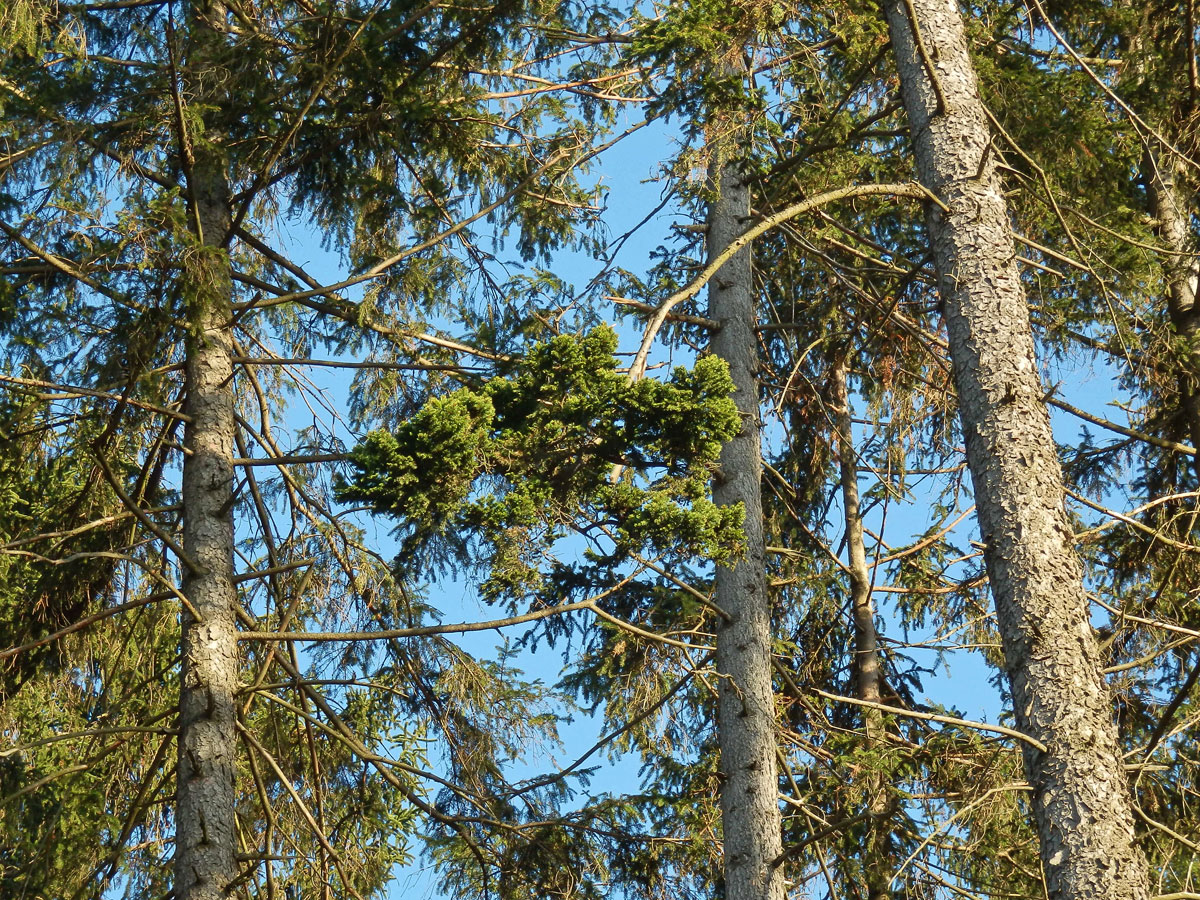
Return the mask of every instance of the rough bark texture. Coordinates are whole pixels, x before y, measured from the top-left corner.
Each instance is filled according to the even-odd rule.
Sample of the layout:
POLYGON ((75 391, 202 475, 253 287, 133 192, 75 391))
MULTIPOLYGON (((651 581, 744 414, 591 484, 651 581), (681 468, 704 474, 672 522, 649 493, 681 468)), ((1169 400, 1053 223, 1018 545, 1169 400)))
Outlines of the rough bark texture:
MULTIPOLYGON (((847 384, 847 362, 843 356, 835 364, 832 373, 835 434, 840 466, 854 637, 854 662, 855 694, 859 699, 872 703, 880 703, 882 698, 882 672, 875 623, 869 571, 867 566, 858 487, 858 470, 847 384)), ((868 900, 884 900, 891 896, 891 881, 897 867, 889 820, 891 806, 884 774, 873 769, 864 775, 871 818, 863 859, 868 900)), ((884 719, 881 711, 867 707, 863 711, 867 747, 876 748, 884 739, 884 719)))
MULTIPOLYGON (((722 323, 710 349, 728 363, 736 390, 734 397, 742 416, 742 431, 723 448, 713 498, 720 504, 744 503, 747 549, 744 558, 734 567, 720 567, 716 573, 715 601, 730 618, 717 624, 716 647, 719 692, 718 723, 722 781, 721 802, 723 827, 725 894, 726 900, 785 900, 781 869, 774 864, 781 854, 781 817, 778 804, 775 717, 771 659, 771 619, 766 587, 761 495, 762 472, 757 371, 758 359, 750 248, 736 254, 717 273, 709 286, 709 317, 722 323)), ((743 230, 750 214, 749 192, 736 167, 718 155, 709 169, 717 193, 708 210, 708 258, 716 256, 743 230)))
POLYGON ((1110 697, 1103 679, 1071 527, 1065 513, 1061 473, 1035 361, 1031 327, 1017 268, 1006 206, 958 7, 952 0, 887 0, 885 6, 920 178, 949 210, 930 204, 928 223, 937 268, 969 465, 1018 727, 1047 747, 1045 754, 1025 743, 1022 747, 1027 775, 1034 788, 1034 808, 1049 897, 1054 900, 1142 900, 1150 895, 1147 865, 1135 841, 1129 788, 1118 747, 1110 697))
MULTIPOLYGON (((197 148, 188 179, 192 223, 200 232, 201 249, 191 254, 184 285, 188 331, 186 350, 187 415, 183 477, 183 549, 196 569, 185 574, 182 590, 196 616, 184 609, 183 626, 175 860, 175 900, 216 900, 227 896, 226 889, 236 876, 234 812, 235 694, 238 668, 233 571, 234 532, 232 520, 234 416, 232 388, 231 273, 228 259, 221 247, 231 222, 229 189, 222 159, 212 146, 197 148)), ((192 25, 192 67, 203 90, 207 78, 220 79, 205 69, 222 38, 199 17, 192 25)), ((221 13, 209 7, 213 21, 221 13)))

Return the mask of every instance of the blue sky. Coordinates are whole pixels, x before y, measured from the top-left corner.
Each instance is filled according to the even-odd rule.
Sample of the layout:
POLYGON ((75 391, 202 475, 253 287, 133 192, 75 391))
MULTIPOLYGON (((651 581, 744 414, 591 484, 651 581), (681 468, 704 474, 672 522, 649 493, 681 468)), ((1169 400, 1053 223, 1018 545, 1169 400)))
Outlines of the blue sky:
MULTIPOLYGON (((657 125, 634 134, 605 155, 595 173, 606 189, 605 225, 610 236, 617 238, 636 226, 661 202, 665 182, 660 176, 661 161, 673 157, 675 137, 668 126, 657 125)), ((989 681, 996 675, 976 653, 954 652, 939 662, 935 650, 909 650, 935 671, 924 683, 927 701, 955 708, 968 718, 995 722, 1001 717, 1000 697, 989 681)), ((1056 380, 1065 374, 1063 393, 1070 403, 1103 413, 1115 390, 1111 372, 1093 369, 1088 360, 1079 359, 1055 373, 1056 380)), ((498 614, 478 600, 470 581, 448 579, 432 587, 431 598, 447 622, 491 619, 498 614)), ((671 224, 682 220, 670 203, 624 245, 615 263, 637 274, 647 271, 651 251, 668 237, 671 224)), ((888 510, 887 535, 892 546, 903 545, 906 535, 922 534, 931 524, 929 512, 930 498, 918 492, 905 503, 892 504, 888 510)), ((521 774, 532 774, 542 767, 566 764, 594 742, 599 724, 587 716, 576 715, 574 724, 563 731, 564 747, 551 757, 532 758, 521 774)), ((412 900, 438 896, 435 875, 420 860, 399 870, 388 897, 412 900)), ((333 255, 322 250, 313 236, 300 236, 294 247, 294 257, 311 262, 310 271, 329 283, 345 277, 333 255)), ((549 267, 579 289, 601 268, 598 262, 578 253, 561 253, 549 267)), ((609 762, 592 784, 593 792, 636 788, 636 762, 609 762)), ((537 655, 525 654, 519 661, 527 677, 556 683, 560 675, 561 654, 555 651, 537 655)), ((347 376, 330 370, 315 370, 310 377, 328 393, 334 407, 344 403, 347 376)), ((492 631, 460 636, 459 644, 479 656, 488 656, 503 638, 492 631)), ((367 522, 368 535, 386 557, 391 543, 388 521, 367 522)), ((902 635, 886 592, 876 595, 885 629, 892 638, 902 635)), ((641 336, 638 322, 628 319, 618 328, 624 350, 635 350, 641 336)), ((1063 413, 1054 413, 1055 426, 1061 440, 1074 440, 1079 425, 1063 413)), ((965 547, 976 531, 969 515, 956 532, 957 543, 965 547)), ((836 539, 840 534, 840 512, 836 502, 831 509, 828 533, 836 539)), ((656 358, 685 362, 689 353, 660 348, 656 358)), ((925 634, 912 633, 914 642, 932 638, 938 629, 930 627, 925 634)), ((309 411, 300 407, 298 423, 311 423, 309 411)), ((867 525, 876 530, 883 524, 877 511, 867 525)), ((355 437, 340 429, 348 443, 355 437)), ((613 310, 606 308, 601 315, 611 318, 613 310)))

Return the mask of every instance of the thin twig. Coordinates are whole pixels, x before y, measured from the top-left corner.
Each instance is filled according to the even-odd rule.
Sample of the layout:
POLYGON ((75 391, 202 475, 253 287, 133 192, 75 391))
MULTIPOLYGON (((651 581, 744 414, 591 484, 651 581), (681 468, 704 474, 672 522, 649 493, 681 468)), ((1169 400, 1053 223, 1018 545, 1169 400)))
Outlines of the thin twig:
POLYGON ((911 710, 834 694, 812 687, 811 692, 830 700, 868 708, 873 708, 890 714, 964 727, 970 729, 992 732, 1011 737, 1028 744, 1045 753, 1049 751, 1046 745, 1034 738, 1017 730, 1001 726, 937 714, 911 710))

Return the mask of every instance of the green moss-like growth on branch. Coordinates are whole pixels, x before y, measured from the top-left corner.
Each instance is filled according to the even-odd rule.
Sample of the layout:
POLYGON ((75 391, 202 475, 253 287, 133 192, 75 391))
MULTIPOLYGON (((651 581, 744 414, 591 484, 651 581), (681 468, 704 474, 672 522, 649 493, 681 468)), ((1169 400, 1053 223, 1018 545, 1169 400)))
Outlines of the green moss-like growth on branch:
POLYGON ((512 374, 429 401, 422 410, 391 432, 373 431, 353 453, 354 477, 338 487, 340 500, 367 502, 375 512, 398 518, 402 542, 400 563, 413 564, 437 541, 472 545, 489 574, 483 590, 494 600, 538 591, 544 569, 553 565, 553 545, 573 530, 590 538, 592 560, 610 568, 643 554, 727 560, 741 548, 742 509, 716 507, 708 497, 708 485, 723 443, 735 434, 740 424, 725 363, 715 358, 701 358, 691 370, 676 367, 668 381, 641 380, 632 384, 617 368, 615 333, 598 328, 583 337, 565 336, 534 346, 512 374))

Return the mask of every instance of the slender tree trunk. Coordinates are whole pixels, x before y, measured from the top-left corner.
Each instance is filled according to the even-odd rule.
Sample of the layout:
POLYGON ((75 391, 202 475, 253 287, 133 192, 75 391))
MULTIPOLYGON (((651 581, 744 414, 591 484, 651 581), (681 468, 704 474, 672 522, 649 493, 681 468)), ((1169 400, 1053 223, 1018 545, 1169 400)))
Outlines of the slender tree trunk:
POLYGON ((1050 900, 1143 900, 1149 896, 1149 877, 1144 857, 1136 845, 1129 787, 1120 755, 1110 696, 1103 678, 1071 525, 1065 513, 1061 472, 1035 360, 1032 332, 1018 271, 1004 196, 958 6, 945 0, 886 0, 885 7, 920 179, 945 206, 930 204, 928 219, 978 515, 1018 727, 1048 749, 1022 744, 1050 900))
MULTIPOLYGON (((1182 407, 1192 446, 1200 450, 1200 308, 1197 303, 1197 293, 1200 288, 1200 260, 1195 257, 1195 241, 1192 231, 1187 199, 1187 176, 1178 160, 1169 152, 1157 153, 1153 146, 1148 146, 1144 155, 1144 168, 1157 234, 1170 251, 1163 264, 1167 290, 1167 307, 1173 330, 1187 349, 1188 356, 1180 363, 1179 380, 1182 407)), ((1200 456, 1193 457, 1193 468, 1200 476, 1200 456)))
MULTIPOLYGON (((184 287, 188 333, 186 345, 187 416, 183 476, 183 549, 195 569, 184 574, 183 593, 190 605, 182 615, 183 633, 175 856, 175 900, 219 900, 236 876, 234 812, 235 694, 238 668, 233 571, 233 448, 235 424, 232 386, 231 267, 222 246, 231 222, 229 187, 222 157, 210 143, 197 145, 187 178, 191 222, 201 245, 189 258, 184 287)), ((223 9, 213 3, 192 22, 191 66, 202 94, 214 94, 221 79, 211 61, 224 39, 209 23, 223 21, 223 9)))
MULTIPOLYGON (((858 487, 858 470, 847 384, 847 361, 844 355, 836 361, 832 372, 835 433, 840 465, 854 636, 854 664, 855 694, 860 700, 880 704, 882 695, 882 670, 879 656, 869 573, 866 557, 858 487)), ((871 819, 863 860, 868 900, 883 900, 891 896, 890 884, 897 865, 895 858, 888 819, 891 807, 883 772, 873 771, 865 775, 871 819)), ((867 746, 872 749, 884 740, 884 720, 882 711, 868 707, 863 709, 867 746)))
MULTIPOLYGON (((1145 136, 1142 171, 1156 234, 1167 248, 1163 268, 1166 284, 1166 305, 1172 329, 1189 354, 1179 362, 1178 377, 1181 410, 1193 448, 1200 449, 1200 308, 1197 303, 1200 281, 1200 260, 1195 257, 1197 242, 1192 228, 1189 198, 1195 196, 1195 187, 1187 166, 1153 137, 1145 136)), ((1120 39, 1121 54, 1132 61, 1132 74, 1139 89, 1144 92, 1151 76, 1147 53, 1159 53, 1175 39, 1150 10, 1127 1, 1121 5, 1129 12, 1139 12, 1140 27, 1120 39)), ((1159 132, 1178 142, 1183 136, 1173 122, 1188 121, 1192 115, 1191 100, 1176 96, 1170 105, 1171 111, 1156 123, 1159 132)), ((1200 477, 1200 455, 1193 457, 1193 469, 1200 477)), ((1159 85, 1172 96, 1169 85, 1159 85)))
MULTIPOLYGON (((762 465, 757 374, 758 360, 750 248, 740 251, 717 272, 709 287, 709 316, 722 324, 711 344, 712 351, 727 362, 736 388, 734 398, 742 417, 742 431, 723 448, 713 499, 720 504, 743 503, 745 510, 746 554, 737 565, 716 570, 715 601, 729 618, 717 622, 716 661, 719 679, 718 724, 722 779, 721 802, 723 827, 725 894, 726 900, 782 900, 785 896, 781 869, 774 864, 781 854, 781 818, 778 802, 776 722, 771 663, 771 618, 766 586, 761 494, 762 465)), ((733 140, 720 138, 709 171, 715 195, 707 212, 707 251, 710 259, 721 253, 744 228, 750 214, 749 191, 735 163, 727 157, 733 140)))

